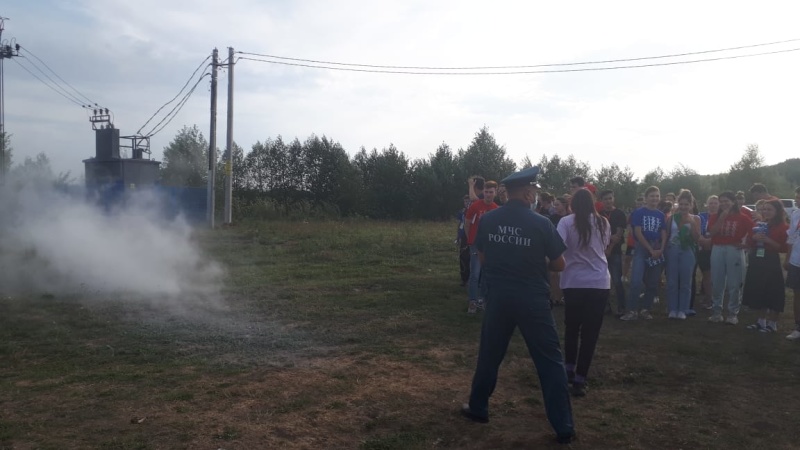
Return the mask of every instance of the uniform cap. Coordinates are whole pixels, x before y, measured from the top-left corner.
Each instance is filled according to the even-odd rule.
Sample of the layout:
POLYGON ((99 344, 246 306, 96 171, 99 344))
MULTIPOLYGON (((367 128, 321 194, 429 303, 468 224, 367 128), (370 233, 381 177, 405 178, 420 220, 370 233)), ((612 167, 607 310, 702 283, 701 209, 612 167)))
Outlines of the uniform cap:
POLYGON ((513 173, 505 178, 500 182, 508 188, 518 187, 526 185, 531 185, 538 188, 542 187, 538 184, 537 179, 541 169, 537 166, 535 166, 513 173))

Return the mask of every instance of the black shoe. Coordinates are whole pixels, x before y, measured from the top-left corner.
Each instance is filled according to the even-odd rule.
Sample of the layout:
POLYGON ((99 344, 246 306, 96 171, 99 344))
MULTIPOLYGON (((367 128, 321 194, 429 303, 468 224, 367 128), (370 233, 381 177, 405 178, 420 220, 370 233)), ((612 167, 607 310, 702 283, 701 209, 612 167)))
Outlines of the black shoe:
POLYGON ((562 434, 558 434, 556 437, 556 442, 560 444, 568 444, 572 443, 572 442, 575 437, 575 433, 574 432, 572 433, 562 434))
POLYGON ((586 396, 586 387, 585 383, 573 383, 572 386, 571 392, 574 397, 582 397, 586 396))
POLYGON ((475 422, 482 423, 488 423, 489 421, 488 417, 480 416, 476 414, 470 409, 469 405, 465 403, 462 407, 460 411, 461 415, 475 422))
POLYGON ((575 372, 573 371, 567 370, 567 373, 568 383, 571 384, 573 383, 575 376, 575 372))

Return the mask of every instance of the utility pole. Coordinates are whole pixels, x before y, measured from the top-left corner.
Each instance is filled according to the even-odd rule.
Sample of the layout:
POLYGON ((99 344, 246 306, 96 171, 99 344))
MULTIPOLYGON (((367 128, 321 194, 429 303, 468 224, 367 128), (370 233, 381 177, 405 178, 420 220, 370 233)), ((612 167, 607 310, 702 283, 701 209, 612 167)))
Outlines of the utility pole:
POLYGON ((217 84, 218 60, 218 51, 215 47, 212 52, 211 75, 211 94, 210 117, 209 147, 208 156, 208 175, 207 198, 207 218, 209 227, 213 229, 215 225, 215 186, 216 164, 216 129, 217 107, 217 84))
POLYGON ((225 164, 225 181, 224 185, 225 189, 224 220, 224 225, 232 225, 232 191, 233 149, 233 107, 234 71, 234 51, 233 47, 228 47, 228 74, 227 115, 227 133, 226 137, 227 153, 227 160, 225 164))
POLYGON ((8 43, 3 42, 2 37, 2 33, 4 29, 4 22, 8 18, 0 17, 0 185, 4 182, 8 168, 6 162, 7 158, 6 151, 6 137, 4 125, 4 72, 3 68, 4 60, 19 56, 19 43, 13 46, 8 43))

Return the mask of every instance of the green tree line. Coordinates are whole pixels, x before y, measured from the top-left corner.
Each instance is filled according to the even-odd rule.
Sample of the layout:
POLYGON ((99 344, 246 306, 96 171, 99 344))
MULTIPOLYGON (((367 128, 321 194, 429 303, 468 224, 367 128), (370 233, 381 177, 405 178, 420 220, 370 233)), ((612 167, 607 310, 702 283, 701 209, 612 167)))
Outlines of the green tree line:
MULTIPOLYGON (((303 141, 297 139, 287 142, 280 136, 256 142, 246 154, 240 146, 234 145, 232 176, 236 218, 283 216, 359 216, 380 219, 407 220, 444 220, 452 217, 467 192, 467 177, 478 174, 489 180, 499 180, 516 170, 538 164, 543 169, 541 181, 544 190, 559 196, 568 191, 570 178, 581 176, 601 190, 610 189, 615 192, 618 206, 633 206, 636 197, 649 185, 659 186, 664 194, 685 188, 693 191, 701 208, 706 196, 728 190, 747 190, 755 182, 764 182, 775 196, 792 198, 794 187, 800 184, 800 159, 791 159, 773 166, 765 166, 757 144, 749 145, 727 172, 714 175, 701 175, 681 162, 668 170, 657 167, 638 179, 630 168, 613 163, 595 168, 571 155, 542 155, 538 162, 526 157, 519 165, 508 157, 505 147, 499 144, 487 128, 483 127, 475 134, 467 149, 453 150, 444 142, 426 157, 412 160, 392 144, 380 150, 362 148, 351 157, 339 143, 325 136, 311 135, 303 141)), ((197 126, 183 128, 164 150, 161 174, 162 184, 203 187, 206 182, 208 144, 197 126)), ((217 185, 221 190, 226 155, 223 151, 220 155, 217 185)))
MULTIPOLYGON (((569 191, 569 178, 581 176, 601 189, 613 189, 620 207, 632 206, 636 197, 648 186, 657 185, 665 193, 687 188, 693 192, 701 206, 708 195, 726 190, 747 190, 755 182, 766 183, 772 195, 792 199, 794 188, 800 184, 800 158, 793 158, 772 166, 763 166, 764 159, 757 145, 748 145, 739 160, 730 165, 727 172, 713 175, 701 175, 681 162, 666 170, 658 166, 638 179, 630 168, 613 163, 595 168, 571 155, 542 155, 538 161, 526 157, 518 164, 508 157, 505 147, 499 144, 487 128, 483 127, 475 135, 467 148, 455 150, 443 142, 425 158, 411 159, 392 144, 380 150, 362 148, 351 157, 338 142, 328 137, 312 135, 302 141, 296 138, 287 142, 281 136, 254 143, 248 152, 234 143, 232 172, 235 218, 305 217, 322 216, 331 217, 356 216, 380 219, 407 220, 444 220, 452 217, 462 204, 461 198, 467 193, 467 177, 478 174, 489 180, 500 180, 513 171, 534 165, 541 166, 543 190, 559 195, 569 191)), ((173 186, 206 187, 209 145, 197 126, 184 126, 164 149, 160 183, 173 186)), ((4 135, 2 139, 6 169, 22 178, 44 176, 57 179, 59 185, 75 182, 67 172, 55 177, 45 154, 25 158, 20 164, 13 164, 10 136, 4 135)), ((217 173, 218 201, 221 208, 226 152, 218 152, 220 156, 217 173)))
MULTIPOLYGON (((478 174, 488 179, 498 180, 517 169, 517 164, 507 156, 505 148, 497 143, 493 135, 484 127, 476 133, 470 145, 465 149, 453 150, 444 142, 426 158, 412 160, 392 144, 380 150, 362 148, 351 157, 339 143, 325 136, 311 135, 302 142, 296 138, 288 143, 280 136, 255 143, 246 155, 240 146, 234 144, 232 175, 234 198, 234 212, 241 217, 302 214, 313 214, 343 216, 359 216, 380 219, 405 220, 409 219, 442 220, 453 217, 467 191, 467 177, 478 174)), ((162 184, 200 187, 205 186, 207 174, 208 144, 197 126, 183 128, 164 150, 161 173, 162 184)), ((216 186, 221 187, 227 153, 221 152, 216 186)))

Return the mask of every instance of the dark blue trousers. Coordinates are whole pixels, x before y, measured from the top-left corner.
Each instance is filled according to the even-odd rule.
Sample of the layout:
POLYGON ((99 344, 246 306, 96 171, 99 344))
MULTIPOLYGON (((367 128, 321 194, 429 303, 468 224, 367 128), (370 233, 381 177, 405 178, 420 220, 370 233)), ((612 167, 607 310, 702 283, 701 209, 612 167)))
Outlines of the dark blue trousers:
POLYGON ((519 328, 537 370, 548 420, 557 434, 572 434, 574 427, 566 373, 555 323, 550 307, 548 295, 530 293, 529 289, 515 290, 506 285, 494 286, 489 282, 486 306, 482 327, 479 353, 476 371, 473 380, 469 403, 472 413, 488 418, 488 401, 496 386, 499 367, 506 353, 510 339, 515 329, 519 328))
POLYGON ((623 266, 621 253, 616 254, 612 254, 607 256, 608 267, 610 272, 611 282, 614 287, 617 299, 617 314, 623 314, 626 312, 626 298, 624 285, 622 279, 622 268, 623 266))

